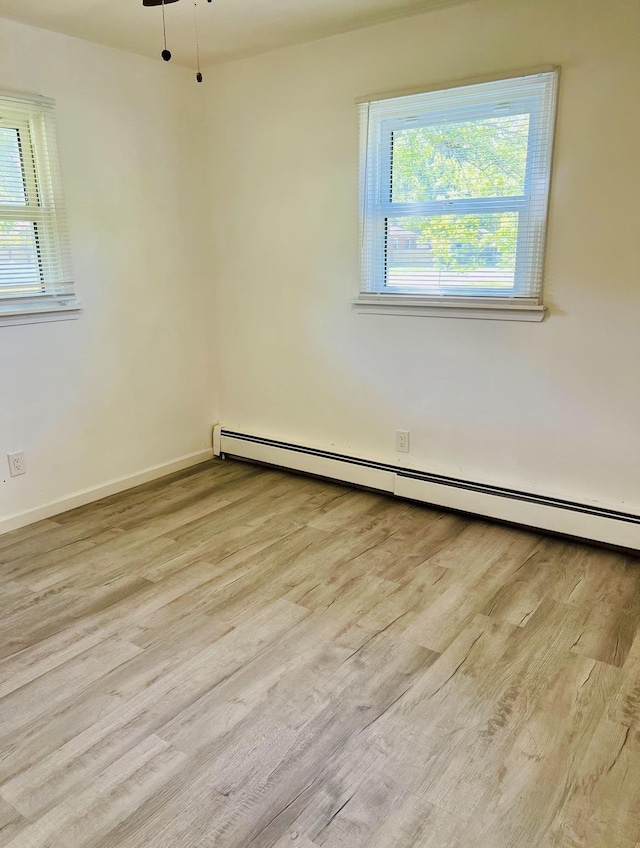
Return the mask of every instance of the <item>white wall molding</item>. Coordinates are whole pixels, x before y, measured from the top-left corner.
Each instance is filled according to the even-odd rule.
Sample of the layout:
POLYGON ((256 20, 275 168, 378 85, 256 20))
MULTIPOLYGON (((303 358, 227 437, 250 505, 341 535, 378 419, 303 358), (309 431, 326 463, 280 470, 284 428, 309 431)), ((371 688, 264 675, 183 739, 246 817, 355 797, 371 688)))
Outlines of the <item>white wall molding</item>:
POLYGON ((330 451, 222 429, 219 442, 219 455, 242 458, 371 488, 408 499, 525 526, 638 551, 640 547, 640 516, 607 506, 571 501, 562 498, 418 471, 358 457, 345 456, 330 451))
POLYGON ((50 518, 70 510, 124 491, 209 460, 214 455, 211 448, 182 456, 170 461, 156 465, 130 475, 112 480, 94 487, 82 490, 27 511, 0 518, 0 535, 44 519, 50 518))
POLYGON ((402 295, 363 293, 352 302, 357 312, 364 314, 383 314, 409 316, 442 317, 466 319, 479 319, 542 322, 546 315, 546 307, 541 305, 518 304, 511 301, 502 303, 496 302, 488 303, 488 298, 478 304, 445 302, 438 303, 432 299, 402 295))

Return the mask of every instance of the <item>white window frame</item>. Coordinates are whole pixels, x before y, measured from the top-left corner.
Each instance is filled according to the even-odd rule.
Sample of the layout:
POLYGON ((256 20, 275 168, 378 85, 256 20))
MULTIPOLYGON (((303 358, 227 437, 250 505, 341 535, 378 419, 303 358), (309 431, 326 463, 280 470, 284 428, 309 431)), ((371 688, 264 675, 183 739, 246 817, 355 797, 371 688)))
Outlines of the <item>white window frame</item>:
POLYGON ((361 115, 360 166, 361 288, 354 304, 359 312, 540 321, 546 316, 542 300, 542 281, 556 103, 558 67, 544 67, 525 72, 508 74, 397 94, 363 98, 358 101, 361 115), (529 138, 546 139, 544 144, 528 144, 524 192, 521 196, 478 198, 411 203, 391 203, 392 156, 391 141, 393 132, 403 129, 494 116, 502 99, 483 88, 463 106, 447 106, 447 93, 452 89, 502 81, 515 81, 544 74, 548 83, 544 95, 525 94, 510 97, 507 111, 500 108, 499 115, 530 114, 529 138), (387 285, 386 252, 388 248, 387 219, 419 216, 479 212, 517 212, 519 216, 519 243, 524 233, 536 232, 537 249, 526 256, 517 245, 514 288, 497 295, 495 288, 447 287, 446 296, 433 296, 412 286, 410 290, 387 285), (532 280, 540 280, 535 294, 531 296, 532 280), (382 100, 384 109, 376 108, 382 100))
POLYGON ((26 198, 26 204, 0 204, 0 221, 31 221, 37 230, 36 248, 40 271, 40 285, 7 293, 0 292, 0 326, 61 320, 78 317, 81 308, 76 298, 71 266, 67 218, 60 171, 55 124, 55 105, 53 100, 39 96, 0 91, 0 126, 18 130, 22 155, 21 162, 26 198))

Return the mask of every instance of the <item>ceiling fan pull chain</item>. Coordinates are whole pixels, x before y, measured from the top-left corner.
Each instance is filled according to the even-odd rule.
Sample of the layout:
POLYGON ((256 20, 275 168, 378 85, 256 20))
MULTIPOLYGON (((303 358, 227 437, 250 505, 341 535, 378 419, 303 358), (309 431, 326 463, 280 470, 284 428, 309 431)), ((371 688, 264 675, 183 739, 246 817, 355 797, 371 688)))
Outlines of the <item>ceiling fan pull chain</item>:
POLYGON ((203 80, 203 76, 201 72, 200 65, 199 37, 198 32, 197 5, 197 0, 194 0, 194 28, 195 32, 196 54, 197 66, 196 81, 200 84, 203 80))
POLYGON ((161 55, 163 59, 168 62, 171 58, 171 52, 167 48, 166 26, 165 7, 165 0, 162 0, 161 4, 162 8, 163 35, 164 41, 164 48, 162 51, 161 55))
MULTIPOLYGON (((143 6, 162 6, 162 12, 163 38, 164 46, 161 55, 162 59, 167 62, 171 60, 172 55, 167 46, 167 37, 166 24, 165 5, 168 3, 175 3, 179 0, 142 0, 143 6)), ((197 12, 197 0, 194 0, 193 8, 194 12, 194 24, 196 48, 197 70, 196 75, 196 79, 199 84, 203 81, 203 76, 201 70, 199 43, 198 23, 197 12)), ((207 0, 210 4, 212 0, 207 0)))

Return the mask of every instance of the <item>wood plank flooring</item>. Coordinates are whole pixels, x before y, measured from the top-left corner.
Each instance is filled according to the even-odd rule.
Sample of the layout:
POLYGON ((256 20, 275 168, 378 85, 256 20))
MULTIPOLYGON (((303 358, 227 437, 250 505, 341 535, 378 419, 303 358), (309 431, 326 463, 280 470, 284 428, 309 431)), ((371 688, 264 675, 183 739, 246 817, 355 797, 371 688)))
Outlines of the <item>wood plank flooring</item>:
POLYGON ((640 559, 242 463, 215 461, 0 537, 0 845, 15 848, 539 848, 640 848, 640 559))

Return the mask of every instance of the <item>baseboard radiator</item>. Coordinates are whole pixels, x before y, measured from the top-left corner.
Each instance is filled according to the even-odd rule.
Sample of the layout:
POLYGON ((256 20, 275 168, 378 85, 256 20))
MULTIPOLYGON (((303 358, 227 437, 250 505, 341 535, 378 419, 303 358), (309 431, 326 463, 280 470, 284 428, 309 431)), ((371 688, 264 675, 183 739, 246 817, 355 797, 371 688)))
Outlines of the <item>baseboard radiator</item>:
POLYGON ((214 436, 214 451, 216 455, 253 461, 376 490, 403 498, 450 509, 636 551, 640 551, 640 516, 596 505, 565 500, 558 498, 420 471, 239 432, 217 427, 214 436))

